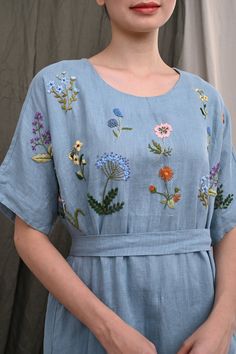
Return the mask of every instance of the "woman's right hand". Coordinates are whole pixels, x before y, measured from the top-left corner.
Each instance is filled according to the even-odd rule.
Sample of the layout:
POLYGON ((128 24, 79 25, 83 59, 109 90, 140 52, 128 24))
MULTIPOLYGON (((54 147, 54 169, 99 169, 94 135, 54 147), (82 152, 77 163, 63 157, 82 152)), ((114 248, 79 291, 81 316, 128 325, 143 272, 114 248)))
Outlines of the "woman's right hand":
POLYGON ((103 345, 107 352, 107 354, 158 354, 154 344, 138 331, 134 328, 122 320, 118 324, 114 325, 110 329, 105 341, 104 341, 103 345))

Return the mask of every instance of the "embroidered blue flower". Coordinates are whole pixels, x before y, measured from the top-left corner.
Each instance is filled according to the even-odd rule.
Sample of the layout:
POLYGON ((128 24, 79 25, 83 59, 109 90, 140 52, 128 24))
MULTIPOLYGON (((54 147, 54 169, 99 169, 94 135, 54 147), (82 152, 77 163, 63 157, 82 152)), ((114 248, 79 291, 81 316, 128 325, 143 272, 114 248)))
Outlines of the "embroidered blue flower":
POLYGON ((127 181, 130 176, 130 170, 129 163, 128 159, 116 153, 110 152, 112 153, 105 153, 99 158, 97 160, 95 164, 98 169, 101 169, 107 178, 105 184, 103 192, 103 197, 101 202, 97 201, 94 197, 87 193, 89 205, 99 214, 103 214, 104 215, 113 213, 118 211, 123 208, 124 202, 120 202, 114 203, 110 205, 113 200, 118 194, 118 188, 113 188, 106 193, 106 188, 108 184, 109 180, 122 180, 127 181))
POLYGON ((107 123, 108 127, 113 128, 117 128, 112 130, 115 137, 118 138, 123 130, 132 130, 132 128, 127 127, 123 127, 122 124, 122 119, 119 119, 124 117, 119 108, 115 108, 114 107, 113 112, 118 118, 113 118, 109 119, 107 123))
POLYGON ((130 176, 130 172, 129 163, 128 159, 127 159, 116 153, 110 152, 112 153, 105 153, 97 160, 95 164, 97 168, 101 168, 105 174, 109 179, 113 179, 120 180, 122 179, 127 180, 130 176))
POLYGON ((56 75, 56 76, 58 80, 58 84, 54 83, 56 82, 52 80, 50 80, 47 85, 48 87, 47 93, 52 93, 61 105, 61 108, 67 112, 67 111, 72 110, 72 102, 77 101, 78 97, 77 96, 80 90, 75 86, 76 77, 71 75, 69 79, 66 75, 66 71, 62 71, 60 75, 56 75))

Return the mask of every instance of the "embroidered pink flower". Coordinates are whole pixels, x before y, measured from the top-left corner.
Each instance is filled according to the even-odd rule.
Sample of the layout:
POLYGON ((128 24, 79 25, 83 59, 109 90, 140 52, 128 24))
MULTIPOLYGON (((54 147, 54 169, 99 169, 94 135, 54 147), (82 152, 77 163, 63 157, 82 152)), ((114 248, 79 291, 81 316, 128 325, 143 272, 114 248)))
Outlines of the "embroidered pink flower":
POLYGON ((167 123, 161 123, 160 125, 156 125, 154 128, 154 130, 156 134, 159 138, 164 138, 169 137, 172 130, 173 130, 171 125, 167 123))

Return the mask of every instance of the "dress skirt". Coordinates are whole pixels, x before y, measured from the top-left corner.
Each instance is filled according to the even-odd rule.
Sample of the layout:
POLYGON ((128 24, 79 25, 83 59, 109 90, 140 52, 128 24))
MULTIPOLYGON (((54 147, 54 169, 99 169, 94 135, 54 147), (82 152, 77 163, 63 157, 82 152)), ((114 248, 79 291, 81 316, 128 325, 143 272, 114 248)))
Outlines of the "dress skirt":
MULTIPOLYGON (((214 302, 215 282, 216 269, 209 237, 209 229, 190 229, 170 232, 150 232, 137 234, 92 236, 81 236, 73 237, 71 249, 67 261, 75 272, 97 297, 131 326, 135 328, 155 344, 158 354, 176 354, 184 340, 194 332, 207 318, 212 308, 214 302)), ((89 329, 66 309, 53 295, 49 293, 45 325, 44 354, 106 354, 105 350, 96 337, 89 329)), ((236 338, 235 334, 232 338, 231 346, 228 354, 236 354, 236 338)))

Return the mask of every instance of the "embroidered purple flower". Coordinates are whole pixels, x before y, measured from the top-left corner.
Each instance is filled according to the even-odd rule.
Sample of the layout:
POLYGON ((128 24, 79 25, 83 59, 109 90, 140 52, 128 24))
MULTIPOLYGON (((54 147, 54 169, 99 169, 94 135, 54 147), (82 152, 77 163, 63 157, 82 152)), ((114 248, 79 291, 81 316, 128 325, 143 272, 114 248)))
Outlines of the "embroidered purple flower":
POLYGON ((33 134, 37 136, 30 139, 31 146, 33 151, 36 151, 37 146, 42 146, 44 149, 46 153, 44 153, 38 154, 33 156, 32 159, 37 162, 46 162, 52 159, 52 152, 51 137, 50 132, 48 129, 44 129, 43 120, 43 116, 41 112, 36 112, 34 118, 32 122, 33 129, 32 130, 33 134))
POLYGON ((112 118, 107 121, 107 123, 108 127, 113 128, 117 128, 112 130, 115 137, 118 138, 120 135, 122 130, 132 130, 132 128, 127 127, 123 127, 121 121, 123 120, 119 118, 125 118, 119 109, 120 108, 114 108, 113 111, 117 118, 112 118))
POLYGON ((72 110, 72 102, 77 101, 78 97, 77 96, 80 90, 75 86, 76 77, 71 75, 69 79, 66 75, 66 71, 60 72, 62 73, 55 76, 58 80, 58 84, 57 84, 52 80, 47 83, 48 88, 47 92, 53 94, 61 105, 61 108, 67 112, 67 111, 72 110))
POLYGON ((102 202, 97 201, 95 198, 88 193, 88 201, 91 207, 99 214, 110 214, 120 210, 123 208, 124 202, 120 202, 114 203, 110 205, 113 200, 118 194, 118 188, 113 188, 106 193, 106 188, 109 180, 122 180, 127 181, 130 176, 130 170, 129 163, 128 159, 116 153, 110 152, 112 153, 105 153, 99 158, 97 160, 95 164, 98 169, 101 169, 106 176, 107 177, 104 188, 102 202))
POLYGON ((219 175, 220 165, 218 161, 217 164, 212 167, 209 174, 206 175, 202 177, 200 181, 199 194, 198 196, 204 206, 207 207, 208 205, 209 200, 209 196, 215 197, 217 194, 217 190, 216 192, 219 175))

